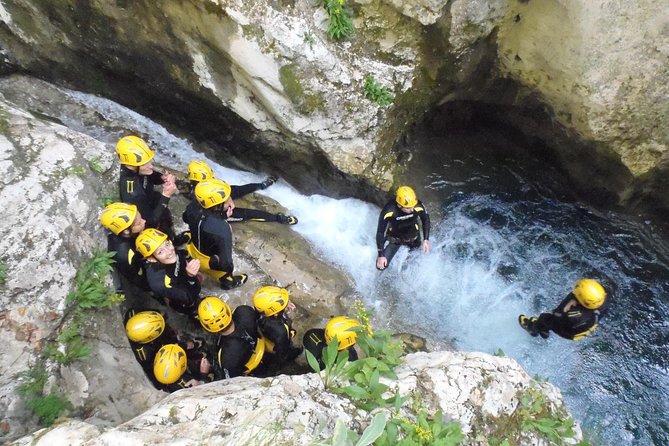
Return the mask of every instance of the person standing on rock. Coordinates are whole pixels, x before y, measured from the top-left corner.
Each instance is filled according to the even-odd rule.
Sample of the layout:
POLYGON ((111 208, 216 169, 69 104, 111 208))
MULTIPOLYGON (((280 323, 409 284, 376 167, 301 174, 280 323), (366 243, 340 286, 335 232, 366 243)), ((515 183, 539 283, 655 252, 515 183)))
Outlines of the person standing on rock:
MULTIPOLYGON (((298 221, 296 217, 280 213, 274 214, 261 210, 236 207, 233 201, 244 196, 257 191, 266 189, 277 181, 277 177, 271 176, 261 183, 250 183, 242 185, 230 185, 230 196, 226 201, 224 218, 231 223, 247 221, 268 222, 276 222, 291 225, 297 224, 298 221)), ((201 160, 195 160, 188 164, 188 176, 190 187, 189 197, 194 198, 194 189, 198 183, 214 179, 213 171, 208 164, 201 160)), ((193 200, 185 212, 184 216, 197 210, 198 206, 197 200, 193 200)))
POLYGON ((155 355, 162 346, 169 344, 177 344, 184 349, 189 357, 194 357, 207 350, 203 339, 192 337, 183 333, 179 333, 168 325, 163 314, 154 310, 139 310, 132 308, 125 313, 124 320, 126 332, 131 348, 136 359, 147 375, 157 388, 161 387, 160 383, 156 380, 153 369, 155 355))
POLYGON ((198 277, 200 266, 199 260, 189 258, 185 250, 176 250, 173 244, 165 233, 152 227, 141 232, 137 237, 135 243, 137 251, 143 255, 145 260, 144 268, 149 286, 155 296, 163 300, 166 305, 180 313, 194 317, 197 311, 197 306, 199 302, 199 294, 201 290, 200 277, 198 277))
POLYGON ((528 317, 522 313, 518 318, 519 325, 534 337, 539 335, 544 339, 548 338, 550 330, 564 338, 572 340, 578 340, 592 333, 597 326, 601 315, 601 311, 606 299, 606 293, 601 284, 592 279, 581 279, 576 284, 574 288, 558 306, 550 313, 543 313, 538 317, 528 317))
POLYGON ((348 361, 356 361, 358 358, 358 354, 355 348, 357 333, 351 329, 362 326, 357 320, 343 316, 339 316, 331 319, 326 325, 325 329, 311 329, 306 332, 303 338, 303 344, 305 351, 313 355, 317 361, 322 371, 325 367, 323 360, 323 350, 336 339, 338 342, 338 351, 347 350, 349 356, 348 361))
POLYGON ((217 342, 217 351, 214 357, 214 374, 216 379, 227 379, 239 376, 253 374, 254 371, 258 371, 265 352, 265 341, 259 334, 255 310, 248 305, 239 305, 233 313, 229 306, 219 298, 215 296, 204 297, 198 308, 198 317, 201 324, 206 331, 219 335, 217 342))
POLYGON ((161 347, 155 356, 154 360, 153 373, 158 385, 159 389, 170 393, 175 391, 200 385, 212 381, 215 376, 211 372, 211 365, 203 352, 191 351, 188 354, 179 344, 168 344, 161 347))
MULTIPOLYGON (((117 202, 110 204, 103 209, 100 219, 101 225, 110 231, 107 238, 109 252, 114 252, 114 262, 113 267, 119 276, 144 291, 150 290, 143 268, 143 260, 141 255, 137 255, 135 248, 135 240, 138 234, 145 229, 146 222, 135 205, 117 202)), ((120 283, 116 283, 118 289, 123 288, 120 283)))
POLYGON ((377 253, 376 266, 378 270, 385 270, 401 245, 407 246, 411 249, 421 247, 421 235, 419 221, 422 228, 423 239, 422 244, 423 252, 428 253, 430 249, 429 239, 430 231, 430 220, 426 208, 417 198, 413 189, 408 186, 402 186, 397 189, 395 200, 388 202, 381 211, 378 222, 376 235, 377 253))
POLYGON ((258 325, 260 332, 266 340, 266 346, 272 346, 266 349, 267 358, 273 369, 279 370, 283 365, 293 360, 302 353, 303 349, 293 345, 292 340, 296 333, 292 326, 292 321, 287 315, 295 310, 295 306, 289 299, 289 294, 286 289, 274 286, 265 286, 256 291, 253 298, 253 305, 258 314, 258 325))
POLYGON ((231 189, 229 184, 217 179, 213 179, 197 183, 194 191, 195 199, 199 206, 192 205, 184 215, 184 221, 189 225, 191 240, 187 245, 188 252, 192 258, 199 260, 203 271, 218 281, 224 290, 229 290, 243 285, 249 277, 245 274, 233 275, 234 268, 232 253, 233 236, 231 227, 224 216, 227 210, 226 204, 230 195, 231 189))
POLYGON ((166 173, 162 174, 154 170, 152 162, 155 154, 141 138, 134 136, 125 136, 118 141, 116 149, 121 164, 119 180, 119 188, 121 201, 136 205, 147 222, 147 226, 158 229, 166 233, 170 239, 174 240, 173 220, 168 208, 169 200, 177 191, 174 174, 166 173), (162 187, 160 192, 153 189, 158 186, 162 187))

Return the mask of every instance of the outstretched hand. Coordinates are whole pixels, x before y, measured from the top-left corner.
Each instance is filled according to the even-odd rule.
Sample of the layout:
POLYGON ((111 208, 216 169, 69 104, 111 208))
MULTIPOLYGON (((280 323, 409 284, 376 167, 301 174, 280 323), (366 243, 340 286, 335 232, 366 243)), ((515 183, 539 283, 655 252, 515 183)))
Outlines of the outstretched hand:
POLYGON ((430 251, 430 245, 429 240, 424 240, 422 246, 424 254, 425 253, 429 253, 430 251))
POLYGON ((195 259, 188 261, 186 267, 186 271, 187 275, 191 277, 195 277, 198 273, 200 268, 200 261, 196 259, 195 259))
POLYGON ((385 256, 381 256, 377 258, 376 265, 377 269, 382 270, 384 270, 387 266, 388 262, 386 257, 385 256))

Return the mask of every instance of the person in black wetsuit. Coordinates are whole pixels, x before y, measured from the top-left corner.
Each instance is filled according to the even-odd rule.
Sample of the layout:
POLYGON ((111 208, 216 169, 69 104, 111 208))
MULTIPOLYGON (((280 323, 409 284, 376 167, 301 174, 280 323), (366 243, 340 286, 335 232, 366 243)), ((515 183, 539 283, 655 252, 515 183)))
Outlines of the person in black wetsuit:
POLYGON ((356 361, 358 358, 358 354, 355 348, 357 333, 350 329, 362 326, 359 322, 353 319, 343 316, 338 316, 330 320, 326 325, 325 329, 311 329, 306 332, 303 338, 303 345, 305 350, 313 355, 318 362, 321 370, 325 368, 323 360, 323 350, 336 338, 338 341, 338 351, 347 350, 349 356, 348 361, 356 361))
MULTIPOLYGON (((247 221, 270 222, 276 222, 291 225, 297 224, 298 221, 296 217, 280 213, 275 214, 260 210, 254 209, 240 208, 235 206, 234 200, 259 190, 264 190, 276 182, 277 177, 271 176, 261 183, 250 183, 242 185, 230 185, 231 190, 230 196, 226 201, 225 212, 221 215, 230 223, 247 221)), ((214 179, 213 171, 208 164, 201 160, 195 160, 188 164, 188 175, 190 190, 188 194, 193 200, 189 205, 197 208, 199 206, 196 200, 194 200, 194 190, 196 185, 201 182, 214 179)), ((185 214, 193 211, 187 210, 185 214)))
POLYGON ((159 389, 168 392, 173 392, 184 388, 188 388, 203 384, 212 381, 215 376, 211 372, 211 365, 207 358, 205 353, 196 351, 189 351, 188 353, 180 346, 176 344, 168 344, 161 347, 155 356, 154 361, 153 373, 159 389))
POLYGON ((550 330, 564 338, 572 340, 578 340, 592 333, 598 324, 606 297, 606 293, 602 285, 592 279, 581 279, 576 284, 572 292, 550 313, 541 313, 539 317, 528 317, 521 314, 518 319, 520 325, 533 336, 540 335, 544 338, 548 338, 550 330))
POLYGON ((218 297, 211 296, 203 299, 198 309, 199 320, 205 330, 219 335, 217 342, 217 350, 213 360, 214 366, 214 374, 216 379, 227 379, 239 376, 252 374, 260 364, 264 355, 265 348, 264 339, 259 336, 255 310, 248 305, 240 305, 232 313, 229 306, 218 297))
MULTIPOLYGON (((146 222, 135 205, 117 202, 110 204, 104 208, 100 217, 101 224, 110 231, 107 238, 109 252, 115 252, 113 266, 118 275, 144 291, 150 291, 143 268, 143 257, 135 252, 135 238, 145 227, 146 222)), ((122 289, 121 285, 116 278, 117 289, 122 289)))
POLYGON ((401 186, 397 191, 395 200, 387 203, 382 210, 379 217, 376 235, 377 253, 376 268, 382 271, 387 267, 401 245, 407 246, 412 249, 421 246, 419 219, 422 226, 423 239, 422 246, 424 252, 428 253, 430 249, 429 239, 430 231, 430 220, 426 208, 416 197, 414 190, 407 186, 401 186))
POLYGON ((201 289, 200 279, 198 275, 201 263, 195 259, 189 259, 186 251, 176 249, 165 233, 153 228, 149 228, 140 233, 135 242, 137 251, 141 253, 145 259, 144 267, 149 287, 157 297, 164 299, 166 305, 178 312, 195 317, 201 289))
POLYGON ((125 136, 118 141, 116 149, 121 165, 119 179, 119 188, 121 201, 136 205, 139 211, 146 220, 148 227, 156 228, 166 233, 172 241, 175 237, 172 217, 168 207, 169 200, 177 191, 174 174, 166 173, 162 174, 154 170, 152 162, 155 154, 142 139, 135 136, 125 136), (162 186, 160 192, 153 189, 158 186, 162 186))
POLYGON ((248 278, 246 274, 233 275, 234 266, 232 255, 232 247, 233 241, 232 230, 224 215, 226 211, 226 203, 230 195, 230 186, 221 180, 214 179, 198 183, 194 192, 195 198, 198 205, 189 206, 184 214, 184 221, 189 225, 191 240, 187 245, 188 252, 192 258, 200 260, 202 271, 219 281, 221 287, 226 290, 240 286, 246 282, 248 278))
POLYGON ((160 312, 153 310, 139 310, 131 307, 124 315, 124 323, 131 348, 136 359, 156 388, 161 388, 161 384, 156 379, 154 372, 154 359, 156 354, 161 347, 168 344, 177 344, 186 351, 188 357, 194 357, 206 351, 206 345, 203 339, 192 337, 183 333, 179 333, 168 325, 164 317, 160 312))
POLYGON ((253 305, 258 314, 258 326, 261 333, 271 347, 266 349, 266 357, 273 370, 278 370, 288 362, 293 360, 304 350, 293 345, 292 340, 296 333, 292 326, 292 321, 287 314, 295 310, 295 306, 289 299, 289 294, 286 289, 274 286, 265 286, 256 291, 253 298, 253 305))

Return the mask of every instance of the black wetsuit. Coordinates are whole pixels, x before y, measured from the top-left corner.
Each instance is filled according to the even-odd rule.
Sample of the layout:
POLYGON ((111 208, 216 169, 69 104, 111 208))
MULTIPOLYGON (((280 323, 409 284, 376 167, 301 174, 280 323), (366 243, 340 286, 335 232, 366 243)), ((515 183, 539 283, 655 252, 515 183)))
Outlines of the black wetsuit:
POLYGON ((123 202, 136 205, 143 218, 146 219, 146 228, 156 228, 167 234, 170 239, 174 239, 173 220, 170 212, 168 208, 169 198, 154 190, 154 186, 163 185, 162 174, 156 171, 149 175, 140 175, 139 172, 134 172, 121 165, 119 183, 120 197, 123 202))
POLYGON ((196 277, 190 277, 186 271, 187 253, 183 250, 176 250, 177 260, 174 264, 165 265, 158 262, 145 262, 145 271, 150 288, 154 292, 156 296, 167 300, 168 305, 176 311, 185 314, 192 315, 196 314, 199 301, 199 296, 201 289, 200 283, 196 277))
POLYGON ((601 314, 602 307, 594 310, 583 307, 576 299, 572 292, 550 313, 542 313, 531 327, 536 333, 540 333, 543 337, 547 337, 549 330, 566 339, 579 339, 592 331, 598 324, 601 314), (568 311, 564 311, 565 306, 572 300, 576 302, 568 311))
POLYGON ((285 315, 285 311, 280 313, 270 317, 259 315, 258 320, 258 327, 264 338, 270 341, 274 344, 274 348, 273 353, 269 354, 268 361, 271 361, 274 368, 280 367, 287 362, 293 360, 302 352, 301 348, 292 345, 292 339, 297 332, 292 328, 292 320, 285 315))
MULTIPOLYGON (((323 351, 327 346, 325 338, 325 329, 310 329, 305 334, 303 338, 303 343, 304 349, 310 352, 317 360, 321 370, 325 368, 323 361, 323 351)), ((359 358, 353 345, 347 348, 349 356, 348 361, 355 361, 359 358)))
POLYGON ((108 251, 116 253, 113 258, 114 262, 113 266, 117 273, 125 279, 145 292, 150 290, 143 267, 144 261, 143 257, 135 251, 135 241, 136 237, 126 237, 109 233, 107 237, 108 245, 108 251))
POLYGON ((423 236, 423 240, 429 240, 430 230, 430 221, 428 213, 421 201, 418 201, 412 212, 406 213, 399 207, 395 201, 390 201, 385 205, 380 214, 377 227, 376 240, 378 257, 386 257, 388 265, 401 245, 403 245, 413 248, 419 247, 421 243, 419 220, 422 227, 423 236), (384 246, 387 240, 389 245, 384 246))
POLYGON ((232 254, 232 246, 233 240, 232 231, 229 224, 221 214, 215 209, 203 209, 197 202, 191 202, 184 213, 183 218, 189 227, 191 235, 191 240, 194 246, 203 254, 210 257, 209 266, 211 270, 226 272, 229 276, 234 269, 232 254))
POLYGON ((243 375, 246 369, 245 365, 251 357, 255 349, 258 339, 258 334, 256 316, 256 312, 252 307, 245 305, 240 305, 233 312, 232 319, 235 325, 234 331, 230 334, 225 336, 220 335, 217 342, 218 350, 214 361, 214 372, 216 379, 226 379, 243 375))
MULTIPOLYGON (((221 208, 218 214, 227 221, 231 223, 247 221, 270 222, 278 222, 278 215, 260 210, 235 207, 230 217, 228 217, 225 211, 221 208)), ((231 193, 230 198, 235 200, 249 194, 266 188, 262 183, 250 183, 241 186, 235 185, 231 185, 231 193)), ((186 221, 186 215, 192 213, 201 207, 194 197, 192 191, 197 183, 191 180, 191 192, 187 195, 192 199, 182 217, 186 221)))

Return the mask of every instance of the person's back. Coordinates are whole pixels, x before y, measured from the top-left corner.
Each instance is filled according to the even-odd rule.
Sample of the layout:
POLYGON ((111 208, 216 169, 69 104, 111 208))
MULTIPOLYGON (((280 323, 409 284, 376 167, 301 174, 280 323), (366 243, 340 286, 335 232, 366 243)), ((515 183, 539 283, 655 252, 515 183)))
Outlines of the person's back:
POLYGON ((292 321, 287 314, 295 310, 295 305, 290 301, 288 291, 284 288, 273 286, 265 286, 256 291, 253 298, 254 307, 258 314, 258 327, 263 337, 270 342, 271 348, 267 357, 273 369, 279 369, 287 362, 293 360, 302 352, 301 348, 293 346, 292 340, 296 333, 292 326, 292 321))
POLYGON ((323 353, 327 346, 336 340, 338 343, 338 351, 346 350, 349 356, 348 361, 357 361, 358 355, 355 346, 357 335, 352 329, 360 326, 359 321, 342 316, 338 316, 330 320, 324 329, 311 329, 306 332, 303 338, 303 344, 304 350, 314 356, 318 363, 321 370, 325 368, 323 357, 323 353))
POLYGON ((218 350, 214 368, 217 379, 225 379, 244 375, 247 368, 246 365, 255 350, 258 339, 258 334, 255 311, 250 306, 244 305, 239 305, 232 314, 232 318, 234 325, 234 329, 231 333, 219 336, 217 344, 218 350))

